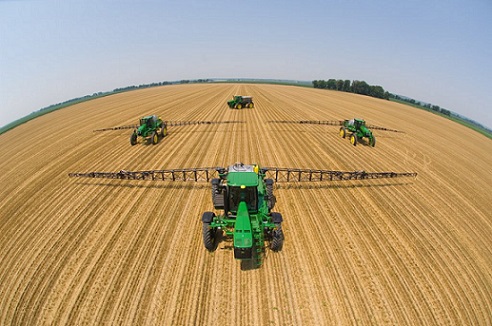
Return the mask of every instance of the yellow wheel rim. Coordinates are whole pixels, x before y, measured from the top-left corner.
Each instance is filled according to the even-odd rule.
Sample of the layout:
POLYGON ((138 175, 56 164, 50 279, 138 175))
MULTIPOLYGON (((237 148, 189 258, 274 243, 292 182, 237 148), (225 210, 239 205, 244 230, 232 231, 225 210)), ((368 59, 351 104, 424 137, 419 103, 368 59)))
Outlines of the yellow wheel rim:
POLYGON ((164 136, 168 135, 167 134, 167 128, 164 128, 163 133, 164 136))
POLYGON ((343 129, 342 131, 341 129, 339 133, 342 138, 344 134, 344 133, 343 129))
POLYGON ((350 139, 351 144, 353 145, 355 142, 355 138, 353 135, 350 139))
POLYGON ((240 104, 236 107, 239 109, 243 108, 242 107, 242 105, 240 104))
POLYGON ((157 143, 158 139, 158 137, 156 133, 154 136, 154 143, 157 143))

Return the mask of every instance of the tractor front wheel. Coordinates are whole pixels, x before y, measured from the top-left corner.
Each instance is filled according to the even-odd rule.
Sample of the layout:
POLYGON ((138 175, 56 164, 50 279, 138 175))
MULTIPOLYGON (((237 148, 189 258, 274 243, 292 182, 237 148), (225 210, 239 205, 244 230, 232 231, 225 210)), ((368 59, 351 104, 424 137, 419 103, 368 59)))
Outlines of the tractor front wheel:
POLYGON ((205 248, 209 251, 214 251, 215 249, 215 231, 214 229, 210 227, 210 223, 206 223, 204 222, 202 226, 202 230, 203 240, 205 248))
POLYGON ((237 104, 236 108, 238 109, 242 109, 242 105, 241 104, 237 104))
POLYGON ((275 230, 273 231, 271 244, 270 247, 272 251, 277 252, 282 250, 283 245, 284 237, 281 225, 281 223, 275 223, 275 230))
POLYGON ((357 144, 357 135, 354 133, 352 133, 350 137, 350 141, 352 145, 353 144, 355 147, 357 144))
POLYGON ((130 138, 130 142, 131 146, 134 146, 137 142, 137 135, 136 133, 132 133, 131 137, 130 138))

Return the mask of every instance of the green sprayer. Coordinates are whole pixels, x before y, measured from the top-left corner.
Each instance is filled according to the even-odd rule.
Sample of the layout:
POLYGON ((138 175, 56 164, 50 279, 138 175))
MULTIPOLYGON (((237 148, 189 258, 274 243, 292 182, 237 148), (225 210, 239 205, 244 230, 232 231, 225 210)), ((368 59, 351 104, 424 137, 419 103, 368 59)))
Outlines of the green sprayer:
POLYGON ((315 120, 306 120, 292 121, 288 120, 280 121, 276 120, 267 122, 274 123, 285 123, 308 124, 326 125, 337 126, 341 126, 339 132, 340 136, 345 139, 348 134, 351 143, 355 146, 364 138, 368 138, 368 145, 374 147, 376 143, 376 138, 370 129, 379 130, 402 133, 403 132, 397 130, 388 128, 371 125, 367 125, 363 119, 359 119, 355 118, 350 120, 321 121, 315 120))
POLYGON ((156 115, 150 115, 141 118, 138 125, 129 125, 92 130, 96 132, 126 129, 134 129, 134 130, 130 137, 130 144, 133 146, 140 142, 145 141, 154 145, 158 143, 162 139, 168 135, 168 127, 208 124, 206 125, 217 124, 243 123, 245 121, 164 121, 156 115))
POLYGON ((316 182, 408 177, 416 177, 417 173, 406 172, 402 173, 388 172, 340 171, 313 169, 307 169, 272 167, 261 167, 257 164, 250 164, 236 163, 227 167, 183 168, 176 169, 135 171, 103 172, 69 173, 69 177, 100 178, 134 180, 177 181, 211 182, 211 195, 214 211, 205 211, 200 219, 204 247, 211 252, 216 250, 221 241, 231 242, 235 258, 253 266, 258 267, 262 264, 267 247, 274 252, 281 251, 284 243, 284 234, 282 230, 283 216, 278 212, 272 211, 276 203, 276 197, 274 193, 274 182, 316 182))

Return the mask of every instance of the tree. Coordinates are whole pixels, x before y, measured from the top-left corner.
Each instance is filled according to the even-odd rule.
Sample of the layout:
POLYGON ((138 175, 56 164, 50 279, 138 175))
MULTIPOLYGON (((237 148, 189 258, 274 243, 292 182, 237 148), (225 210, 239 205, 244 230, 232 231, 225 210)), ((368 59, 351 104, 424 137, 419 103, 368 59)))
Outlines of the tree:
POLYGON ((332 90, 336 90, 336 80, 334 79, 329 79, 327 82, 327 88, 332 90))
POLYGON ((350 92, 351 88, 351 84, 350 80, 345 80, 343 84, 342 91, 349 92, 350 92))
POLYGON ((364 81, 358 81, 354 80, 352 83, 352 92, 363 95, 369 95, 370 91, 370 88, 368 84, 364 81))

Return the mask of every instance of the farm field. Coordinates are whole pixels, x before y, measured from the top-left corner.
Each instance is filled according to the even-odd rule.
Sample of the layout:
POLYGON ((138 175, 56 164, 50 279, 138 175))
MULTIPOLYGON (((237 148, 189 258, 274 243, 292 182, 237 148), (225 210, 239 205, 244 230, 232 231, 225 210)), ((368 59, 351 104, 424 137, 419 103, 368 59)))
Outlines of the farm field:
POLYGON ((492 325, 492 140, 452 121, 401 104, 352 94, 291 86, 256 84, 192 84, 151 88, 122 93, 82 103, 39 117, 0 136, 0 325, 325 325, 492 325), (201 214, 213 209, 209 183, 86 179, 68 178, 70 172, 137 170, 221 166, 226 167, 238 161, 266 166, 376 172, 418 172, 418 178, 275 184, 276 210, 283 215, 284 246, 282 252, 267 251, 261 268, 243 268, 223 242, 213 254, 205 250, 202 240, 201 214), (168 135, 156 145, 129 145, 131 129, 94 133, 94 129, 135 124, 140 117, 156 113, 164 120, 242 121, 246 123, 168 127, 168 135), (339 120, 362 117, 370 124, 405 131, 400 134, 375 130, 377 145, 373 148, 362 143, 354 147, 333 126, 269 123, 274 120, 339 120), (255 109, 230 110, 225 103, 235 94, 254 96, 255 109))

